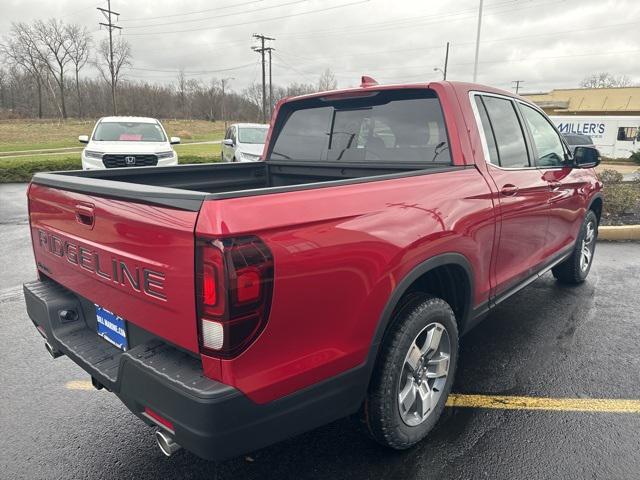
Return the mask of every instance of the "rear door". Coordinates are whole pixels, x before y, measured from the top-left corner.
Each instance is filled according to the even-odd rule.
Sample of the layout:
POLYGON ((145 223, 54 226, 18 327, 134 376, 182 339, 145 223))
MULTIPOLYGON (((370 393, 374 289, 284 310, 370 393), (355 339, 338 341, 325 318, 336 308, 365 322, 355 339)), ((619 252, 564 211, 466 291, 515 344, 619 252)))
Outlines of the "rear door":
POLYGON ((489 94, 476 94, 474 100, 474 107, 479 117, 482 134, 487 147, 488 161, 487 168, 498 193, 498 211, 500 228, 498 249, 493 261, 493 270, 495 278, 495 287, 494 296, 507 291, 534 273, 545 258, 544 249, 548 218, 548 204, 549 188, 541 173, 532 162, 533 153, 527 144, 524 127, 516 105, 512 98, 489 94))
POLYGON ((40 272, 84 298, 152 334, 185 349, 198 352, 195 305, 194 274, 194 229, 198 212, 182 210, 62 190, 32 183, 28 192, 31 231, 35 259, 40 272))
POLYGON ((593 177, 584 170, 571 168, 567 161, 567 151, 558 133, 549 120, 541 112, 530 106, 518 101, 519 107, 532 140, 535 165, 542 174, 542 178, 547 182, 549 190, 549 222, 545 244, 546 255, 550 257, 573 245, 583 219, 586 196, 593 177))

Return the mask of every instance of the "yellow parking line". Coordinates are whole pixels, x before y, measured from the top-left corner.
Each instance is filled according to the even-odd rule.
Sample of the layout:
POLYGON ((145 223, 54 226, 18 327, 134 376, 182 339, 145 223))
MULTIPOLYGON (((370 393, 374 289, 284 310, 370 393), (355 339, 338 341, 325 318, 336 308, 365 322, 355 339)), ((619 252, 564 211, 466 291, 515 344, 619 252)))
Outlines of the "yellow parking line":
POLYGON ((640 413, 640 400, 622 399, 563 398, 553 398, 518 396, 480 395, 451 394, 446 403, 447 407, 519 410, 540 410, 563 411, 592 412, 631 413, 640 413))
POLYGON ((66 388, 70 390, 93 390, 94 388, 91 382, 92 381, 80 380, 72 380, 74 381, 70 381, 66 382, 65 387, 66 388))
MULTIPOLYGON (((640 400, 622 399, 563 398, 532 397, 524 396, 480 395, 466 394, 450 394, 446 404, 446 407, 463 408, 518 410, 536 410, 559 411, 629 413, 640 413, 640 400)), ((80 380, 66 382, 65 388, 72 390, 93 390, 94 388, 90 381, 80 380)))

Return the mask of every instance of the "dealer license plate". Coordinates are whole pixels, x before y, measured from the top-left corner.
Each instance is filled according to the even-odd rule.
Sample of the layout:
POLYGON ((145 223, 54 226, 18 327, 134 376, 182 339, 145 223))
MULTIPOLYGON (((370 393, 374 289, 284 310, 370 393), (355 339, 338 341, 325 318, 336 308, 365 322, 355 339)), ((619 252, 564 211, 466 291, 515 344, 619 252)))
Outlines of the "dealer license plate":
POLYGON ((98 305, 95 305, 96 309, 97 329, 97 333, 103 338, 110 343, 124 351, 128 350, 128 345, 126 329, 126 321, 121 317, 98 305))

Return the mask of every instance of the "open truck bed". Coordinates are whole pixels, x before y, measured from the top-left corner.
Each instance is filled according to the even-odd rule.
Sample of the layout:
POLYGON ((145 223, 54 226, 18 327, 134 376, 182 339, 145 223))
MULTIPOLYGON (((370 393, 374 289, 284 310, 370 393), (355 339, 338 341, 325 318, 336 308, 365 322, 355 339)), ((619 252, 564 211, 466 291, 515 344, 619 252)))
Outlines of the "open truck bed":
POLYGON ((33 183, 66 190, 166 206, 198 212, 203 201, 235 197, 261 195, 306 189, 344 185, 384 179, 389 179, 448 170, 455 167, 439 164, 402 164, 394 163, 382 164, 350 163, 330 166, 325 162, 297 162, 271 160, 267 162, 196 164, 173 167, 142 167, 81 171, 65 171, 35 174, 33 183))

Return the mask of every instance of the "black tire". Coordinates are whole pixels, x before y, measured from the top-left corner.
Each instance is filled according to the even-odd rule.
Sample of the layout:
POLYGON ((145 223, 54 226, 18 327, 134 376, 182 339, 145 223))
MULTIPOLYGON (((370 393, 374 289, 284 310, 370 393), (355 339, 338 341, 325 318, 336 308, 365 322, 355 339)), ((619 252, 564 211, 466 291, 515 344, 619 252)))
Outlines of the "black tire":
POLYGON ((552 272, 555 278, 561 283, 565 284, 576 285, 584 282, 588 275, 593 263, 597 238, 598 228, 598 219, 595 213, 590 209, 585 216, 578 235, 573 252, 570 257, 561 263, 552 268, 552 272), (586 246, 591 253, 585 269, 583 258, 583 250, 586 246), (588 237, 591 228, 593 232, 590 239, 588 237))
POLYGON ((458 355, 458 330, 455 316, 450 306, 444 300, 423 294, 413 294, 399 311, 395 318, 390 330, 385 336, 364 406, 364 421, 372 438, 383 445, 400 450, 409 448, 421 440, 433 429, 442 413, 453 383, 458 355), (439 397, 435 405, 420 423, 412 426, 406 423, 401 414, 399 396, 401 388, 400 384, 406 374, 406 362, 409 350, 428 327, 434 323, 439 324, 446 329, 450 347, 448 369, 444 385, 440 384, 438 388, 439 397))

